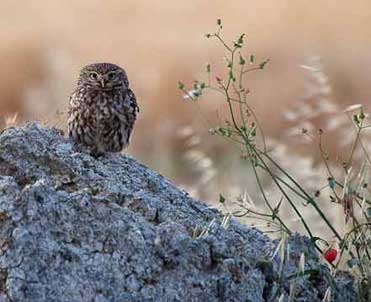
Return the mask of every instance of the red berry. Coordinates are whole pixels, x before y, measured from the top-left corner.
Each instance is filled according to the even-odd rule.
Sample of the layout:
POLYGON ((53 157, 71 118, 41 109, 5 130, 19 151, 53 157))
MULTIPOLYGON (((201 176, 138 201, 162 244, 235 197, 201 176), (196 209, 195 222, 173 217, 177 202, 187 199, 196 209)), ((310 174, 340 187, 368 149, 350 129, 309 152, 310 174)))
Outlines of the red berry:
POLYGON ((336 259, 337 255, 337 250, 334 248, 329 248, 328 250, 323 253, 324 257, 327 261, 331 263, 336 259))

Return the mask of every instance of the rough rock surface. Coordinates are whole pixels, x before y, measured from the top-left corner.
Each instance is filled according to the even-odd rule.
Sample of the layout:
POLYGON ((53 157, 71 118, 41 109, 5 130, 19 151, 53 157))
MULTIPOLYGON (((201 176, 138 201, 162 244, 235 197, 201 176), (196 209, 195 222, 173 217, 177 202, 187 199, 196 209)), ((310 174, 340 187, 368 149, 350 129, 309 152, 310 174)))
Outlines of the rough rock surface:
POLYGON ((290 283, 295 283, 294 301, 321 301, 330 281, 333 288, 333 301, 356 301, 353 280, 345 274, 338 276, 332 283, 327 267, 319 262, 317 254, 307 239, 297 235, 291 238, 291 256, 284 270, 282 286, 278 287, 280 262, 278 253, 271 261, 277 243, 271 240, 259 231, 233 221, 227 226, 220 224, 222 214, 189 197, 187 193, 176 188, 171 182, 127 156, 116 154, 108 154, 97 159, 79 151, 55 129, 47 129, 34 123, 21 128, 8 128, 0 134, 0 301, 33 302, 65 302, 182 301, 278 301, 282 292, 285 297, 282 301, 287 301, 290 283), (302 251, 306 256, 306 268, 319 271, 314 275, 287 277, 298 272, 298 262, 302 251), (272 297, 277 287, 281 294, 272 297))

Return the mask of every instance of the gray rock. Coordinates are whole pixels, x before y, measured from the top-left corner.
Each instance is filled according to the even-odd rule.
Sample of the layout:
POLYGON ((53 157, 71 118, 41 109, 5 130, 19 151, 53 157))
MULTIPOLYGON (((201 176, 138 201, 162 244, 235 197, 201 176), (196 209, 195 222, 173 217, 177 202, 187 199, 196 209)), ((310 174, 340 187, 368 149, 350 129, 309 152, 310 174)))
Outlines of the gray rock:
MULTIPOLYGON (((243 302, 278 301, 279 297, 273 297, 279 277, 279 256, 271 258, 277 244, 259 231, 232 220, 228 227, 220 225, 221 213, 188 196, 186 192, 177 189, 171 182, 129 157, 119 154, 108 154, 97 159, 86 153, 82 153, 55 129, 44 128, 38 124, 33 123, 21 128, 9 128, 0 134, 0 297, 1 301, 30 302, 58 302, 189 301, 239 301, 243 302)), ((320 301, 329 283, 327 267, 319 263, 317 254, 307 239, 297 235, 292 237, 292 255, 285 269, 285 275, 296 272, 301 252, 306 252, 308 268, 315 268, 319 273, 315 276, 298 276, 295 280, 297 286, 294 301, 320 301)), ((352 279, 346 273, 334 279, 333 301, 356 301, 355 289, 352 279)), ((284 278, 279 291, 287 297, 291 280, 284 278)))

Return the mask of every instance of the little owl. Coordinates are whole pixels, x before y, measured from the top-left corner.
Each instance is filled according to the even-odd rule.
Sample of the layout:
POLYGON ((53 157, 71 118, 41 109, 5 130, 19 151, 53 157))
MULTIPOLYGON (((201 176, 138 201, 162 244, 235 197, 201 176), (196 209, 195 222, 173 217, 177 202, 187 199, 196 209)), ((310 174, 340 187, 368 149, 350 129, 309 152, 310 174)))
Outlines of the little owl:
POLYGON ((81 70, 75 91, 71 94, 68 115, 68 133, 70 138, 75 142, 89 148, 93 154, 99 155, 105 152, 119 152, 124 148, 128 146, 138 110, 136 99, 134 94, 130 88, 126 73, 123 69, 116 65, 108 63, 99 63, 86 66, 81 70))

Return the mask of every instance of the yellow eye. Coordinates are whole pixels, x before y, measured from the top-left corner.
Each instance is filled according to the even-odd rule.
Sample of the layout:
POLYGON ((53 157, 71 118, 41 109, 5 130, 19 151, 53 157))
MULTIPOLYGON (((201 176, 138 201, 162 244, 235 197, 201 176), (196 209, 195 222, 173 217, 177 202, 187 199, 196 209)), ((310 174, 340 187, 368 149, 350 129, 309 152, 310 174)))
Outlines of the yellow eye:
POLYGON ((89 77, 91 78, 89 79, 96 80, 98 78, 98 74, 94 72, 90 72, 89 77))

